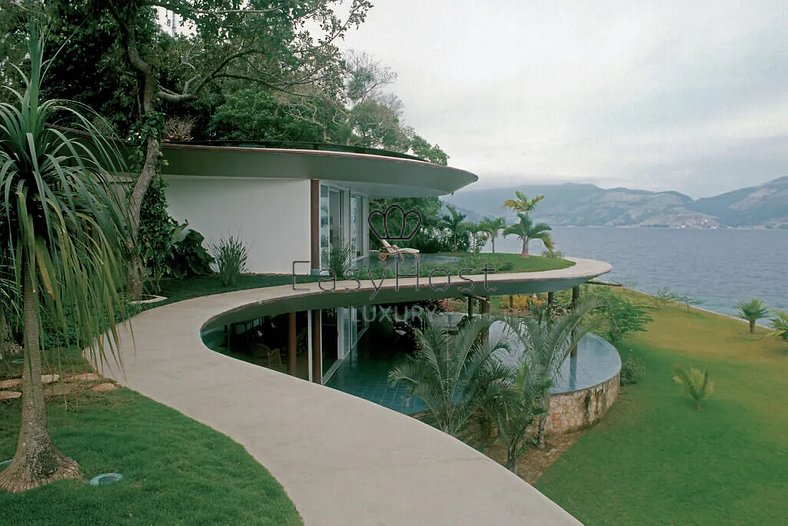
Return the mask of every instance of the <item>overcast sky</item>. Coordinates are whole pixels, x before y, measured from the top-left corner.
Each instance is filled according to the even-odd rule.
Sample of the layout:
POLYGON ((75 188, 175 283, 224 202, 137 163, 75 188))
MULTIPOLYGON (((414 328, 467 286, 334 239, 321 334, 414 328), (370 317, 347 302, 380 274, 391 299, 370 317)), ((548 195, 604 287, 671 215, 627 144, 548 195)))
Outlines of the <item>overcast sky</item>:
POLYGON ((399 79, 390 89, 405 102, 404 120, 430 141, 438 143, 450 156, 450 164, 479 174, 477 187, 521 183, 580 181, 653 190, 678 190, 698 198, 788 175, 788 0, 769 2, 607 1, 459 0, 377 0, 366 22, 346 39, 346 47, 367 52, 396 71, 399 79))

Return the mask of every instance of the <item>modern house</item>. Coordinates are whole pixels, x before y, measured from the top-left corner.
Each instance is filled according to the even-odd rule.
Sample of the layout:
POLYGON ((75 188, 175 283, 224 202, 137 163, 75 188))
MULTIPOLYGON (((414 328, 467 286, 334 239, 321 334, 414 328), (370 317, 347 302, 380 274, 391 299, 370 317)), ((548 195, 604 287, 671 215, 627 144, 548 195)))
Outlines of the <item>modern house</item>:
POLYGON ((167 194, 171 213, 176 220, 185 221, 212 242, 231 235, 241 238, 250 248, 248 271, 256 273, 293 273, 293 261, 308 262, 297 265, 297 273, 305 273, 308 264, 314 270, 327 267, 330 251, 339 246, 348 247, 355 258, 369 254, 368 212, 370 198, 439 196, 449 194, 476 181, 478 176, 464 170, 429 163, 408 155, 369 149, 310 144, 295 148, 263 147, 258 144, 183 144, 165 143, 163 175, 169 183, 167 194))
MULTIPOLYGON (((203 233, 210 243, 234 234, 249 246, 249 270, 253 272, 300 275, 317 274, 328 267, 328 256, 335 247, 348 247, 355 258, 369 256, 369 199, 379 197, 423 197, 449 194, 478 180, 476 175, 460 169, 429 163, 411 156, 383 151, 317 144, 302 145, 238 144, 169 144, 164 146, 164 175, 169 183, 167 194, 171 215, 203 233)), ((203 332, 206 343, 225 352, 240 347, 259 364, 317 383, 328 384, 341 366, 359 362, 359 344, 375 318, 375 306, 466 296, 480 303, 480 310, 488 309, 490 296, 554 291, 571 288, 609 270, 609 265, 585 261, 568 270, 551 273, 516 273, 495 276, 495 286, 489 286, 490 275, 478 276, 472 282, 442 274, 435 280, 403 279, 375 282, 370 293, 369 282, 325 291, 321 294, 299 294, 297 285, 286 301, 264 301, 207 322, 203 332)), ((380 371, 378 382, 385 385, 385 371, 380 371)), ((393 347, 392 340, 382 347, 393 347)))

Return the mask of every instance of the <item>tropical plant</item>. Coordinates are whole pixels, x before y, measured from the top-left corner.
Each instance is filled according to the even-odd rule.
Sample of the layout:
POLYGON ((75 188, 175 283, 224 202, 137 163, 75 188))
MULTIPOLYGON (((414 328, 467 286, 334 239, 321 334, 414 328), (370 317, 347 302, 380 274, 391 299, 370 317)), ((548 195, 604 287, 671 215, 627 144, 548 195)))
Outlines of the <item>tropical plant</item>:
POLYGON ((708 369, 702 373, 699 369, 693 368, 675 367, 673 380, 678 384, 682 385, 683 391, 691 397, 694 401, 696 410, 700 410, 702 400, 713 394, 714 386, 713 382, 709 380, 709 373, 708 369))
POLYGON ((211 264, 215 261, 203 245, 205 239, 203 235, 196 231, 189 228, 187 223, 175 226, 172 235, 172 244, 167 265, 169 277, 180 278, 212 274, 211 264))
POLYGON ((611 343, 619 345, 625 335, 635 332, 642 332, 646 330, 646 325, 653 320, 644 307, 629 300, 621 294, 603 290, 593 295, 598 299, 599 307, 597 311, 605 334, 611 343))
POLYGON ((740 317, 748 322, 749 326, 749 331, 751 334, 755 333, 756 324, 759 319, 767 317, 769 313, 768 308, 762 300, 755 298, 748 301, 739 301, 736 305, 740 317))
POLYGON ((528 214, 533 211, 538 203, 544 199, 544 195, 539 195, 530 200, 523 192, 515 191, 516 199, 509 199, 503 202, 503 207, 514 210, 517 214, 523 213, 528 214))
POLYGON ((484 409, 488 417, 497 427, 498 435, 506 450, 505 467, 515 473, 517 468, 517 461, 536 440, 528 434, 537 418, 544 417, 546 409, 542 399, 552 383, 532 374, 529 364, 525 363, 517 370, 513 370, 511 374, 513 378, 509 381, 496 383, 484 409))
POLYGON ((94 360, 105 360, 108 351, 116 358, 117 332, 111 329, 107 339, 98 337, 122 315, 125 303, 118 291, 124 286, 127 218, 111 180, 111 172, 120 171, 120 157, 111 142, 103 136, 93 122, 102 120, 89 109, 68 101, 42 98, 41 87, 49 62, 44 60, 44 39, 33 25, 28 38, 29 75, 12 64, 5 64, 21 75, 24 91, 10 89, 14 103, 0 103, 0 250, 7 255, 14 272, 14 285, 20 296, 24 350, 22 413, 18 445, 11 463, 0 475, 0 488, 13 492, 24 491, 56 480, 80 477, 79 465, 56 448, 49 437, 41 376, 42 317, 57 320, 62 327, 69 326, 79 345, 88 347, 94 354, 94 360), (64 125, 80 131, 80 135, 68 134, 55 125, 64 125))
MULTIPOLYGON (((521 399, 539 402, 539 413, 543 415, 539 423, 537 441, 542 443, 550 399, 549 389, 560 373, 561 366, 579 342, 592 328, 587 316, 597 305, 596 300, 590 299, 578 303, 573 310, 563 316, 554 318, 546 317, 539 319, 527 317, 511 317, 507 319, 508 334, 513 338, 512 348, 522 350, 519 375, 520 388, 539 390, 538 395, 522 393, 521 399)), ((512 430, 507 432, 509 439, 517 443, 506 447, 512 451, 518 451, 525 439, 525 434, 516 432, 518 428, 515 420, 512 430)))
POLYGON ((507 227, 503 232, 504 236, 514 235, 520 238, 523 244, 521 254, 522 257, 529 257, 529 242, 533 239, 538 239, 542 241, 545 247, 549 250, 554 246, 552 238, 549 233, 551 227, 544 223, 534 223, 528 214, 521 211, 518 215, 519 221, 507 227))
POLYGON ((506 228, 506 220, 502 217, 497 217, 493 218, 485 217, 478 224, 479 229, 487 234, 491 243, 491 249, 492 253, 495 253, 495 240, 503 229, 506 228))
POLYGON ((450 241, 451 251, 456 252, 460 249, 461 240, 465 239, 466 241, 464 244, 467 245, 467 226, 465 222, 466 215, 461 213, 457 208, 451 205, 445 205, 448 213, 443 215, 441 219, 443 229, 447 231, 450 241))
POLYGON ((502 340, 492 341, 487 336, 491 320, 480 317, 472 318, 454 334, 442 329, 433 317, 428 317, 425 328, 416 331, 417 349, 414 355, 407 357, 389 372, 390 384, 404 386, 408 393, 407 400, 419 399, 424 402, 437 427, 446 433, 456 436, 471 416, 483 406, 491 395, 492 386, 509 377, 510 370, 497 360, 490 359, 495 352, 506 347, 502 340))
POLYGON ((771 319, 771 324, 774 334, 781 338, 784 342, 788 343, 788 312, 784 311, 777 311, 771 319))
POLYGON ((228 238, 220 240, 218 244, 211 246, 212 255, 216 264, 220 281, 223 287, 231 287, 235 285, 243 272, 245 272, 248 258, 248 249, 244 243, 240 238, 233 236, 229 236, 228 238))
POLYGON ((627 358, 622 361, 622 363, 619 377, 620 385, 629 385, 638 383, 645 374, 646 371, 645 364, 634 355, 633 351, 630 350, 627 358))
POLYGON ((352 251, 349 244, 333 246, 329 252, 328 265, 330 271, 335 279, 345 279, 350 273, 352 263, 351 259, 352 251))

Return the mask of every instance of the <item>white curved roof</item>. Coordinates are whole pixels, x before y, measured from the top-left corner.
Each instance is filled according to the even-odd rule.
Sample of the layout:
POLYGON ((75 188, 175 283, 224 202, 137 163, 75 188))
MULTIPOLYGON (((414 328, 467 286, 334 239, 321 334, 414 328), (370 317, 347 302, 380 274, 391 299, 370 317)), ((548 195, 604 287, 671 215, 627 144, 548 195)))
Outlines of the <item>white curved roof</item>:
POLYGON ((339 182, 353 190, 374 197, 423 197, 449 194, 476 181, 479 177, 467 171, 411 158, 390 156, 384 152, 380 154, 304 149, 273 148, 249 146, 223 146, 180 143, 164 143, 163 152, 166 163, 162 173, 169 176, 191 176, 233 178, 264 178, 315 179, 339 182))

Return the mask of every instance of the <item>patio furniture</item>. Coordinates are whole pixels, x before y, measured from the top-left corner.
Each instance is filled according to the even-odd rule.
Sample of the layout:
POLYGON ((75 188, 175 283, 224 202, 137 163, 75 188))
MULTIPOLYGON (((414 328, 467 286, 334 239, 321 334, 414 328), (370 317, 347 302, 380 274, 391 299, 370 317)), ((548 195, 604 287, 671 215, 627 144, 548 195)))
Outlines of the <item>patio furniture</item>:
POLYGON ((272 349, 264 344, 260 343, 254 343, 251 348, 252 355, 256 358, 260 358, 264 359, 267 367, 278 366, 282 366, 281 351, 277 348, 272 349))
POLYGON ((380 239, 382 245, 378 255, 380 261, 385 261, 388 257, 397 255, 404 260, 404 255, 408 254, 413 255, 416 259, 420 259, 420 252, 418 249, 403 247, 402 248, 395 245, 392 245, 384 239, 380 239))

